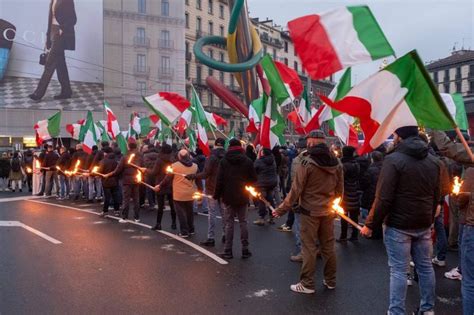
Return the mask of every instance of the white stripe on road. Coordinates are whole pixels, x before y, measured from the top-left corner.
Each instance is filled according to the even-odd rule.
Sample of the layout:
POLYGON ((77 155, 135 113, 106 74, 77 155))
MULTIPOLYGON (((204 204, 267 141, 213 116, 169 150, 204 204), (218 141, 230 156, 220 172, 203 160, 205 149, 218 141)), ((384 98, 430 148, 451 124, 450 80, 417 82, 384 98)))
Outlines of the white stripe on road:
POLYGON ((58 244, 62 244, 62 242, 56 239, 25 224, 19 221, 0 221, 0 226, 15 227, 21 227, 29 231, 46 240, 56 245, 58 244))
POLYGON ((43 197, 41 196, 22 196, 24 197, 20 197, 2 198, 0 199, 0 203, 9 202, 20 201, 27 200, 38 199, 43 197))
MULTIPOLYGON (((196 244, 174 234, 161 230, 157 232, 167 236, 176 240, 191 247, 196 250, 212 259, 220 264, 224 265, 228 264, 228 262, 211 252, 201 247, 196 244)), ((28 201, 42 204, 55 206, 73 210, 77 211, 84 212, 96 215, 99 215, 99 213, 90 210, 84 209, 52 203, 34 200, 28 200, 28 201)), ((133 224, 139 226, 151 229, 152 227, 143 223, 127 220, 127 223, 133 224)), ((114 216, 108 215, 107 217, 117 220, 121 219, 114 216)))

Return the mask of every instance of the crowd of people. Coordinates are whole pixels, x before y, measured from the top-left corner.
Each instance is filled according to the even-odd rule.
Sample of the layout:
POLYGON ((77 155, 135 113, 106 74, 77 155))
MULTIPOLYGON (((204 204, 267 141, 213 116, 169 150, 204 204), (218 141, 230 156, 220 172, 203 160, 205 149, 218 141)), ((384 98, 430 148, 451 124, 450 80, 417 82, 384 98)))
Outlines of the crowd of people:
POLYGON ((315 293, 314 279, 317 257, 322 256, 324 263, 324 285, 328 290, 336 287, 336 260, 335 243, 358 242, 360 235, 374 239, 384 239, 390 266, 390 299, 389 314, 404 314, 406 289, 415 280, 419 282, 421 300, 418 314, 433 314, 435 300, 435 279, 433 265, 445 267, 447 249, 459 251, 459 266, 444 274, 448 279, 462 280, 463 305, 465 314, 474 314, 474 247, 474 204, 470 195, 474 187, 474 169, 470 168, 472 161, 461 145, 441 132, 431 132, 430 140, 414 126, 398 128, 391 144, 377 148, 373 153, 358 156, 355 147, 345 146, 339 152, 327 145, 326 135, 320 130, 314 130, 296 143, 270 149, 255 147, 236 139, 216 139, 209 156, 205 157, 200 149, 190 153, 184 146, 144 142, 140 145, 131 137, 128 142, 128 151, 124 156, 116 143, 103 142, 88 155, 79 144, 72 148, 45 146, 36 158, 31 150, 20 154, 16 152, 9 158, 4 155, 0 161, 0 182, 2 190, 10 183, 11 190, 21 189, 24 179, 31 191, 31 172, 26 172, 37 158, 42 168, 38 174, 41 178, 39 196, 52 197, 54 191, 58 199, 85 200, 90 203, 103 201, 103 216, 107 216, 111 207, 122 223, 128 222, 130 206, 135 221, 140 221, 140 209, 146 207, 157 210, 157 219, 153 229, 161 230, 166 201, 170 207, 171 229, 179 229, 179 237, 188 238, 195 234, 194 213, 200 211, 208 214, 207 238, 200 245, 214 247, 220 233, 223 244, 222 258, 233 259, 234 220, 238 220, 243 259, 251 257, 247 221, 249 205, 254 204, 259 217, 252 223, 258 226, 275 224, 274 218, 287 215, 285 223, 276 228, 283 232, 292 232, 295 237, 296 251, 289 257, 292 261, 302 263, 300 281, 290 287, 296 293, 315 293), (330 207, 336 197, 342 197, 342 206, 349 217, 365 226, 360 232, 342 219, 339 232, 333 223, 336 216, 330 207), (465 178, 460 194, 454 195, 450 192, 454 176, 465 178), (245 188, 251 184, 268 202, 250 198, 245 188), (203 193, 204 199, 196 200, 196 192, 203 193), (223 217, 221 229, 216 219, 219 215, 223 217), (149 187, 141 185, 138 173, 149 187))

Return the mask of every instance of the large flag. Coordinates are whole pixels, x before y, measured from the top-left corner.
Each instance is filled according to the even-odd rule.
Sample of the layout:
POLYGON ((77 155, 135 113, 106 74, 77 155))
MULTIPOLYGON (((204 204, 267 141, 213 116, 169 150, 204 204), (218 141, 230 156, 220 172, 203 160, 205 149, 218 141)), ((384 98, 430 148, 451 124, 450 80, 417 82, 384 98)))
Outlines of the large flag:
POLYGON ((369 152, 380 145, 399 127, 419 125, 425 127, 440 130, 449 130, 456 127, 455 123, 416 51, 412 51, 365 80, 350 90, 348 94, 340 101, 334 102, 325 96, 320 96, 322 100, 333 108, 350 115, 359 118, 361 127, 365 136, 365 143, 359 151, 363 153, 369 152))
POLYGON ((135 112, 131 114, 129 126, 129 137, 132 137, 138 139, 141 133, 141 129, 140 118, 136 112, 135 112))
POLYGON ((293 102, 293 98, 288 91, 282 79, 278 70, 269 54, 266 54, 262 59, 260 63, 264 71, 264 76, 268 82, 271 88, 271 93, 273 101, 280 106, 284 106, 293 102))
POLYGON ((299 118, 298 120, 305 126, 308 124, 311 119, 312 115, 314 115, 316 111, 312 109, 311 102, 309 101, 307 88, 305 86, 304 89, 302 96, 300 100, 298 111, 299 118))
POLYGON ((462 94, 457 93, 453 94, 441 93, 441 96, 449 111, 451 115, 455 121, 458 127, 462 130, 468 130, 469 126, 465 106, 462 94))
POLYGON ((110 108, 110 106, 107 101, 104 101, 104 108, 106 112, 107 118, 107 132, 111 135, 114 140, 120 132, 120 127, 117 118, 110 108))
POLYGON ((116 136, 116 140, 119 147, 123 155, 127 154, 128 151, 127 140, 123 132, 121 132, 116 136))
POLYGON ((191 102, 193 109, 194 107, 193 120, 197 126, 197 141, 199 148, 203 151, 204 155, 208 156, 210 155, 210 151, 207 134, 208 129, 210 131, 212 127, 208 121, 204 110, 201 102, 193 86, 192 91, 192 97, 191 102))
POLYGON ((183 97, 178 94, 169 92, 159 92, 159 93, 143 98, 146 105, 157 115, 168 125, 171 125, 175 120, 179 118, 182 113, 190 106, 190 102, 183 97))
POLYGON ((59 136, 60 132, 61 114, 61 112, 57 112, 57 113, 45 120, 38 121, 34 127, 35 130, 37 134, 37 137, 43 141, 49 140, 55 137, 59 136))
POLYGON ((340 70, 350 66, 375 60, 395 54, 392 48, 368 6, 350 6, 334 9, 318 15, 309 15, 298 18, 289 22, 288 25, 290 36, 294 43, 296 51, 302 62, 304 68, 314 80, 322 79, 340 70))
POLYGON ((249 124, 246 129, 247 132, 252 133, 258 133, 260 126, 260 120, 262 116, 264 107, 264 98, 263 96, 261 97, 256 99, 252 101, 249 107, 249 124))
POLYGON ((283 135, 285 128, 285 122, 283 116, 281 115, 280 108, 276 100, 274 100, 272 96, 268 97, 264 93, 265 106, 265 110, 263 114, 260 130, 260 144, 265 148, 273 149, 276 145, 283 144, 285 141, 283 135))
POLYGON ((303 90, 303 86, 299 77, 298 73, 284 64, 280 62, 276 61, 274 61, 274 63, 279 72, 280 76, 292 97, 292 98, 299 97, 301 94, 303 90))
POLYGON ((103 120, 101 120, 96 123, 96 127, 98 128, 100 136, 96 138, 99 139, 99 137, 101 141, 109 141, 111 140, 107 131, 107 121, 103 120))
POLYGON ((205 115, 206 113, 206 117, 210 124, 213 129, 215 129, 219 126, 227 126, 227 121, 222 117, 217 114, 208 112, 206 110, 205 115))
POLYGON ((182 113, 176 125, 176 128, 181 135, 185 133, 187 129, 191 126, 194 110, 193 106, 190 106, 182 113))
POLYGON ((94 122, 93 116, 91 111, 88 111, 87 118, 84 125, 81 129, 81 133, 80 138, 83 144, 83 149, 86 153, 91 154, 92 152, 92 147, 97 144, 97 139, 98 141, 96 129, 97 128, 94 122))
POLYGON ((79 140, 80 132, 81 128, 84 124, 85 123, 85 119, 80 119, 82 120, 77 121, 77 123, 69 124, 66 125, 66 131, 71 134, 72 139, 77 140, 79 140))

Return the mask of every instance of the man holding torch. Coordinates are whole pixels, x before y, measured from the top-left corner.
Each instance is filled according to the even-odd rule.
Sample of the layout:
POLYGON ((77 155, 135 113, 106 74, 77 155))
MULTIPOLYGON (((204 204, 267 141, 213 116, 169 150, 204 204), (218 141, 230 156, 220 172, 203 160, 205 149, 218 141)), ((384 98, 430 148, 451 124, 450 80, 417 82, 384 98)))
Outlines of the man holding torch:
POLYGON ((329 289, 334 289, 336 284, 336 262, 334 228, 334 214, 331 210, 331 205, 335 198, 343 194, 343 171, 342 166, 326 144, 325 135, 321 130, 312 130, 307 137, 307 144, 308 150, 304 153, 300 163, 296 167, 291 189, 284 201, 274 212, 274 216, 279 217, 291 210, 294 204, 299 204, 301 225, 300 229, 303 261, 300 276, 300 282, 290 286, 291 290, 298 293, 310 294, 315 292, 314 278, 318 248, 316 244, 319 239, 321 253, 325 262, 323 284, 329 289))

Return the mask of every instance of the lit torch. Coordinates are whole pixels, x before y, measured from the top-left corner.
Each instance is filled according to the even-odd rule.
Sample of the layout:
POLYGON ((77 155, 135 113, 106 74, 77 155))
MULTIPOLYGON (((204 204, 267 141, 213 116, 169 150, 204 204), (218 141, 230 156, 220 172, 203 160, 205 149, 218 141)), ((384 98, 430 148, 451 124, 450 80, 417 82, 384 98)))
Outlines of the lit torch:
POLYGON ((97 175, 103 177, 104 177, 104 174, 98 172, 99 170, 99 166, 94 166, 91 171, 91 174, 97 175))
POLYGON ((214 198, 210 195, 204 194, 199 192, 195 192, 192 197, 193 199, 198 200, 202 199, 203 198, 214 198))
POLYGON ((341 202, 341 197, 338 197, 333 201, 332 208, 335 213, 352 225, 360 231, 362 230, 362 227, 358 224, 352 220, 352 219, 345 215, 344 210, 341 206, 340 204, 341 202))
POLYGON ((166 173, 168 174, 179 175, 184 177, 185 175, 186 177, 186 174, 178 173, 174 172, 173 168, 170 166, 169 165, 166 169, 166 173))
POLYGON ((32 169, 29 167, 27 167, 26 170, 27 173, 30 174, 32 173, 32 169))
POLYGON ((460 193, 461 187, 463 183, 463 181, 457 176, 454 177, 454 182, 452 190, 452 194, 457 195, 460 193))
POLYGON ((129 157, 127 161, 127 165, 128 164, 133 167, 137 169, 139 169, 141 168, 137 165, 133 163, 133 161, 135 157, 135 153, 132 153, 129 157))
POLYGON ((153 190, 154 190, 154 187, 144 182, 143 181, 143 177, 141 172, 139 170, 136 175, 136 179, 137 183, 142 184, 147 187, 153 190))
POLYGON ((33 170, 33 171, 38 172, 41 170, 41 162, 40 164, 39 160, 35 159, 33 170))
POLYGON ((273 212, 275 211, 274 207, 270 204, 270 202, 263 197, 260 192, 257 192, 253 186, 245 186, 245 190, 246 190, 254 197, 259 199, 260 200, 273 212))

